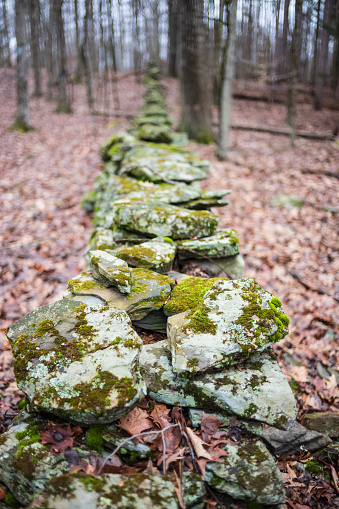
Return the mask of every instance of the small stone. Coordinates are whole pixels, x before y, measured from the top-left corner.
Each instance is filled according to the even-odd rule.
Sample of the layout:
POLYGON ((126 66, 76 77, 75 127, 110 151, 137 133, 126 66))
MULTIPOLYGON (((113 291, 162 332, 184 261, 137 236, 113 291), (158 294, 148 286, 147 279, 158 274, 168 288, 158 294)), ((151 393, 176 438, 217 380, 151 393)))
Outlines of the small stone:
POLYGON ((197 474, 193 472, 183 472, 182 477, 182 493, 185 506, 186 509, 203 509, 205 505, 204 500, 206 496, 206 489, 203 481, 201 477, 197 474))
POLYGON ((156 238, 156 239, 137 245, 125 248, 121 248, 116 251, 116 255, 133 267, 144 268, 157 271, 155 272, 163 273, 168 272, 172 267, 176 252, 176 244, 167 242, 161 238, 156 238))
POLYGON ((307 414, 303 417, 302 424, 310 430, 313 430, 332 438, 339 438, 339 411, 329 411, 327 412, 323 412, 311 413, 307 414))
POLYGON ((179 258, 180 259, 190 258, 195 259, 200 259, 206 256, 212 258, 219 258, 233 256, 239 254, 239 239, 235 230, 227 229, 222 230, 217 230, 213 236, 203 238, 194 240, 177 241, 179 258))
POLYGON ((116 286, 121 293, 130 293, 131 289, 130 283, 131 275, 131 271, 129 268, 127 263, 121 259, 101 250, 89 251, 90 264, 90 268, 94 277, 106 287, 112 286, 116 286))
POLYGON ((284 493, 284 487, 280 472, 276 465, 274 460, 265 446, 260 440, 249 441, 243 441, 240 446, 236 445, 227 444, 225 449, 228 454, 221 463, 211 462, 207 463, 205 481, 212 487, 219 492, 227 494, 237 500, 242 500, 271 507, 282 504, 285 500, 284 493))

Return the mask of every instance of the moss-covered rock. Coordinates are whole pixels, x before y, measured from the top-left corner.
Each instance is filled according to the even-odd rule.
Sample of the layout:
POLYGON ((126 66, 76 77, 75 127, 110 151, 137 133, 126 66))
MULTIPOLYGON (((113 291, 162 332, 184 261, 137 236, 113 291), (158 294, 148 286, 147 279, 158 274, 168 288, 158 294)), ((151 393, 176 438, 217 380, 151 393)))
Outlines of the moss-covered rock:
POLYGON ((131 271, 129 268, 127 263, 121 259, 114 256, 104 251, 98 250, 89 252, 90 264, 90 268, 94 277, 100 281, 105 287, 114 286, 122 293, 127 294, 131 291, 130 281, 131 279, 131 271))
POLYGON ((236 499, 242 500, 271 507, 284 503, 284 487, 280 472, 268 450, 260 440, 249 440, 238 445, 227 445, 225 448, 228 454, 221 463, 209 462, 206 467, 206 474, 205 479, 209 485, 221 493, 225 493, 236 499))
POLYGON ((12 345, 14 357, 14 370, 19 388, 26 394, 31 410, 45 411, 76 422, 86 424, 111 422, 126 413, 136 405, 144 393, 144 385, 140 378, 138 360, 142 342, 134 330, 126 313, 108 307, 92 308, 75 301, 63 300, 37 309, 9 328, 8 337, 12 345))
POLYGON ((112 287, 106 288, 89 274, 82 274, 69 281, 68 286, 69 291, 64 294, 64 298, 82 301, 83 296, 94 296, 99 298, 111 308, 125 311, 132 320, 141 320, 153 311, 156 311, 162 308, 169 296, 174 283, 172 279, 167 276, 145 269, 131 268, 130 288, 131 288, 129 295, 123 295, 119 291, 112 287))
POLYGON ((116 201, 113 206, 113 221, 115 225, 128 229, 129 231, 142 233, 152 237, 170 237, 172 240, 190 238, 195 235, 199 238, 207 236, 214 233, 218 222, 218 218, 210 212, 204 211, 191 211, 170 205, 159 201, 148 199, 141 200, 135 199, 116 201))
POLYGON ((222 230, 217 230, 213 236, 194 240, 177 241, 179 257, 183 259, 185 258, 200 259, 206 256, 212 258, 217 258, 233 256, 239 253, 240 249, 238 236, 236 231, 231 229, 226 229, 222 230))
POLYGON ((172 269, 173 264, 176 252, 176 244, 168 242, 162 238, 156 238, 156 239, 137 245, 129 247, 121 248, 116 251, 116 256, 127 262, 130 266, 134 267, 150 269, 160 273, 165 273, 172 269))
POLYGON ((70 475, 64 475, 51 481, 47 490, 33 501, 28 509, 36 509, 40 508, 47 509, 77 509, 82 506, 88 509, 107 509, 107 507, 113 507, 117 509, 178 509, 178 504, 173 482, 170 476, 153 476, 142 474, 121 475, 115 474, 107 474, 97 477, 81 473, 70 475))
MULTIPOLYGON (((220 279, 215 281, 211 289, 204 294, 202 303, 193 309, 171 316, 168 320, 168 339, 172 354, 174 371, 195 373, 208 370, 221 368, 246 359, 255 352, 264 350, 274 342, 278 341, 287 334, 289 320, 282 310, 280 301, 262 288, 253 279, 245 278, 239 280, 220 279)), ((187 285, 188 278, 178 285, 187 285)), ((164 310, 168 312, 169 301, 164 310)))

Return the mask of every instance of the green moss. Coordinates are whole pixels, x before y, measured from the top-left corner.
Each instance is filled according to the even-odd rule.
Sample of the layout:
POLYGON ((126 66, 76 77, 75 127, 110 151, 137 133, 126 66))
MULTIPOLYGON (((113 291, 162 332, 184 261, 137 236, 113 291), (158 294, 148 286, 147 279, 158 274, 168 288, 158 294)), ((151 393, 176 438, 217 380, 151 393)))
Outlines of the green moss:
MULTIPOLYGON (((24 431, 15 433, 15 437, 16 439, 22 442, 21 446, 30 445, 33 443, 37 443, 41 437, 41 434, 39 426, 37 425, 32 424, 27 427, 24 431), (26 438, 30 440, 22 440, 26 438)), ((20 444, 17 446, 20 447, 20 444)))
POLYGON ((82 281, 78 279, 72 279, 68 282, 67 289, 70 290, 72 294, 80 293, 83 291, 89 291, 95 288, 98 289, 105 289, 105 288, 102 284, 97 281, 82 281))
POLYGON ((173 243, 173 240, 172 239, 168 237, 164 237, 163 240, 164 241, 171 244, 173 243))
POLYGON ((257 405, 253 403, 251 403, 244 412, 244 417, 248 419, 252 417, 252 415, 256 413, 258 409, 257 405))
POLYGON ((77 319, 73 327, 69 332, 74 331, 80 336, 89 339, 93 338, 94 334, 98 331, 92 326, 89 326, 87 322, 85 309, 87 308, 86 304, 82 304, 76 308, 72 313, 75 313, 77 319))
POLYGON ((305 469, 314 474, 318 474, 321 470, 321 466, 315 461, 308 461, 305 465, 305 469))
POLYGON ((196 310, 191 314, 189 314, 189 320, 187 324, 180 329, 186 332, 190 329, 198 333, 215 334, 217 330, 217 325, 209 319, 208 315, 205 308, 202 306, 196 310))
POLYGON ((22 505, 15 497, 12 493, 9 492, 5 494, 4 503, 8 506, 13 509, 18 509, 23 506, 22 505))
POLYGON ((172 290, 171 297, 164 307, 165 314, 174 315, 182 312, 196 309, 203 303, 203 299, 207 291, 211 290, 215 282, 226 278, 213 278, 209 279, 197 277, 188 277, 179 282, 172 290))
POLYGON ((74 477, 82 474, 77 474, 73 477, 67 474, 64 474, 59 476, 52 478, 49 482, 47 490, 47 495, 49 494, 58 495, 63 498, 68 500, 75 497, 73 493, 74 489, 74 477))
POLYGON ((13 455, 12 460, 12 464, 13 468, 22 472, 27 479, 33 479, 36 467, 40 460, 44 459, 45 457, 49 455, 49 451, 47 447, 36 448, 27 441, 27 445, 22 443, 25 441, 19 442, 17 452, 13 455))
POLYGON ((282 323, 286 326, 288 326, 290 322, 290 321, 289 317, 285 314, 279 314, 279 318, 282 323))
POLYGON ((96 451, 100 453, 102 453, 104 449, 103 445, 104 443, 103 437, 103 433, 105 429, 105 426, 98 424, 93 424, 89 429, 86 436, 86 440, 87 446, 91 449, 96 451))
POLYGON ((271 302, 275 307, 281 307, 281 301, 276 297, 272 297, 271 302))
POLYGON ((288 417, 285 415, 283 414, 281 415, 275 419, 274 424, 274 426, 278 428, 279 429, 284 429, 286 425, 288 422, 288 417))
POLYGON ((87 491, 92 491, 99 492, 103 489, 106 484, 106 482, 98 477, 90 476, 86 474, 84 474, 80 473, 74 476, 83 484, 87 491))

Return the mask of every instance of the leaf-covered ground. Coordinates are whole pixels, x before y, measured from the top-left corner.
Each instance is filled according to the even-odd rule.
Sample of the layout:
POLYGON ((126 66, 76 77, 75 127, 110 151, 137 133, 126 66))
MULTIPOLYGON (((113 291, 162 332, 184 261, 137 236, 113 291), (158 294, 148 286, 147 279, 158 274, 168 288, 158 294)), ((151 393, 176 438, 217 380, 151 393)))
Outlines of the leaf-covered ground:
MULTIPOLYGON (((339 143, 335 141, 315 141, 298 138, 293 150, 287 137, 253 132, 233 131, 231 135, 231 149, 228 162, 220 163, 215 156, 216 145, 204 146, 191 144, 192 148, 212 163, 210 179, 203 185, 207 188, 229 188, 233 190, 228 207, 216 210, 220 218, 220 225, 234 228, 238 231, 246 264, 245 276, 253 277, 264 287, 279 297, 291 319, 290 335, 275 346, 281 368, 291 380, 296 393, 301 417, 308 411, 338 410, 339 355, 338 351, 339 293, 338 219, 339 215, 339 143), (272 204, 279 194, 294 194, 302 200, 303 206, 289 210, 272 204)), ((81 84, 74 87, 73 114, 61 115, 54 112, 56 104, 43 99, 31 98, 31 123, 36 130, 23 134, 8 130, 15 117, 15 71, 0 69, 1 134, 0 157, 0 246, 0 327, 2 333, 8 325, 39 306, 60 298, 68 280, 84 268, 83 254, 91 231, 91 219, 80 208, 81 196, 92 188, 94 179, 100 171, 99 147, 110 134, 127 128, 129 122, 124 118, 91 116, 87 107, 85 89, 81 84)), ((312 487, 309 479, 301 479, 294 460, 280 465, 287 482, 288 507, 299 509, 312 507, 339 507, 334 500, 335 483, 312 487), (325 505, 326 493, 331 493, 330 502, 325 505)), ((17 403, 24 397, 17 389, 10 364, 12 358, 8 342, 2 334, 0 341, 0 432, 5 430, 17 411, 17 403)), ((272 127, 284 127, 284 105, 234 100, 232 114, 234 122, 244 124, 262 124, 272 127)), ((339 125, 339 111, 314 112, 310 105, 299 105, 298 110, 298 128, 312 132, 329 133, 339 125)), ((143 86, 130 76, 118 82, 120 107, 126 113, 135 113, 142 100, 143 86)), ((177 83, 168 78, 165 83, 169 112, 177 120, 179 112, 177 83)), ((111 102, 107 109, 114 110, 111 102)))

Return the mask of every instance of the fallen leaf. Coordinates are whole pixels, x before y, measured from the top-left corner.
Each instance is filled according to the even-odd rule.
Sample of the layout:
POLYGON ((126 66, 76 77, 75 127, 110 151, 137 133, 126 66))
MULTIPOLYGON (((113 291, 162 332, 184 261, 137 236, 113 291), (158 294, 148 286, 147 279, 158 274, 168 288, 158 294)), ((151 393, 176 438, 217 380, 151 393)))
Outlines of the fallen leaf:
POLYGON ((189 438, 196 454, 198 458, 205 458, 211 461, 212 457, 209 453, 209 452, 204 449, 202 439, 199 438, 191 428, 186 428, 186 431, 189 438))
POLYGON ((218 419, 215 415, 208 416, 203 412, 200 426, 202 434, 202 438, 204 442, 210 443, 211 438, 217 430, 220 425, 222 424, 222 420, 218 419))
MULTIPOLYGON (((120 419, 120 424, 116 425, 125 431, 132 436, 153 428, 153 423, 148 414, 145 410, 140 409, 139 407, 136 407, 120 419)), ((137 436, 135 440, 140 441, 140 437, 137 436)))

